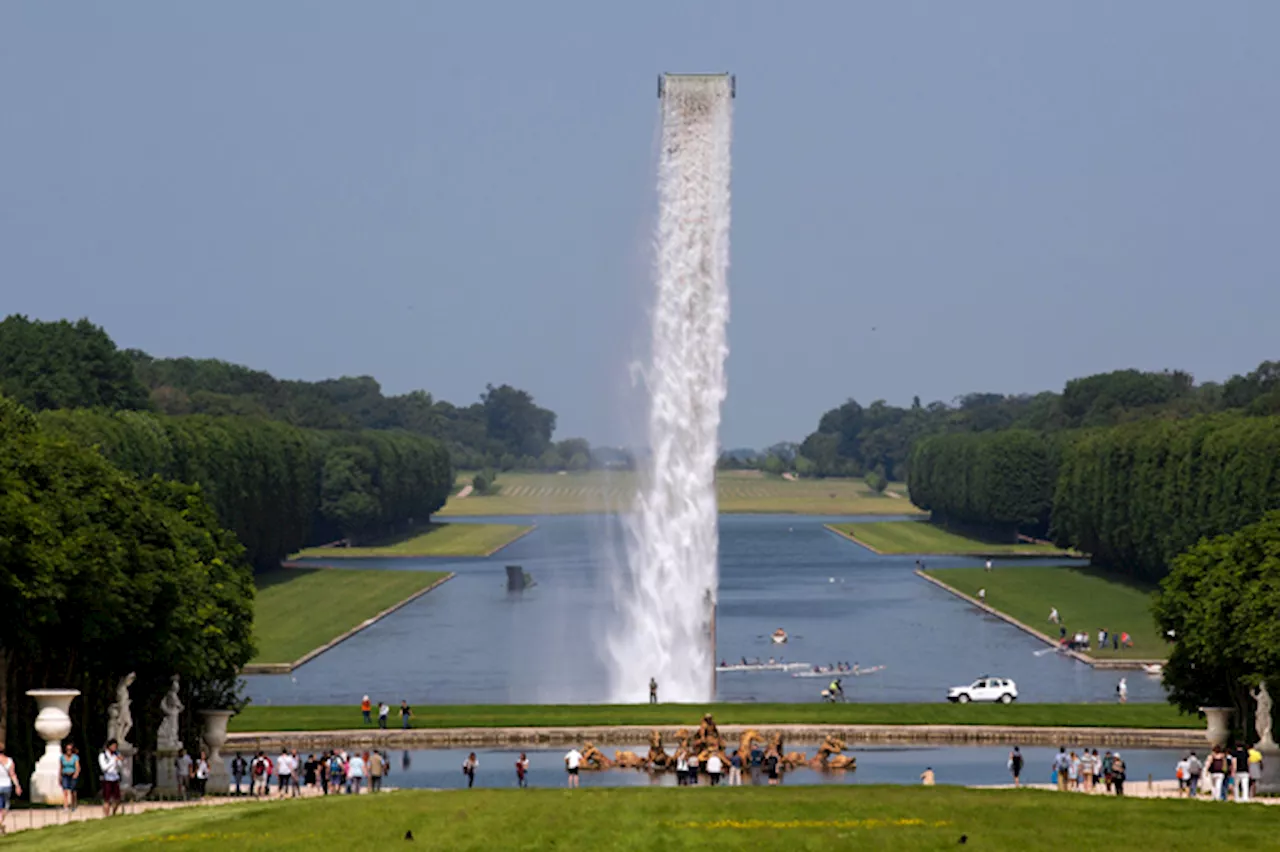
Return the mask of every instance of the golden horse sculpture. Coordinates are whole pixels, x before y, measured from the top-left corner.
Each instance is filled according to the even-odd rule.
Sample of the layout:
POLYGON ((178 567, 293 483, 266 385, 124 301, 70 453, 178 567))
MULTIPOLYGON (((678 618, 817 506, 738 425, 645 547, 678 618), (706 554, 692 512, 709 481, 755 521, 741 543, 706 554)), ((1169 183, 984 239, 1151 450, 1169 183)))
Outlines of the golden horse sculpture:
POLYGON ((602 770, 611 768, 614 763, 590 742, 585 742, 581 752, 582 756, 581 763, 582 768, 592 770, 602 770))
POLYGON ((657 730, 653 730, 649 738, 650 747, 646 756, 642 756, 630 751, 615 751, 614 764, 623 768, 632 768, 641 769, 645 768, 660 769, 666 769, 672 761, 671 756, 666 753, 662 746, 661 734, 657 730))
POLYGON ((833 735, 828 735, 819 749, 817 756, 810 761, 810 765, 816 769, 826 769, 839 770, 856 769, 856 757, 841 754, 846 746, 844 741, 833 735))
POLYGON ((738 749, 744 760, 748 758, 754 746, 758 744, 762 747, 766 745, 766 741, 756 729, 747 729, 740 735, 738 749))
POLYGON ((783 736, 781 732, 775 732, 770 739, 769 750, 776 754, 785 769, 792 769, 807 762, 806 753, 794 751, 789 753, 784 751, 783 736))

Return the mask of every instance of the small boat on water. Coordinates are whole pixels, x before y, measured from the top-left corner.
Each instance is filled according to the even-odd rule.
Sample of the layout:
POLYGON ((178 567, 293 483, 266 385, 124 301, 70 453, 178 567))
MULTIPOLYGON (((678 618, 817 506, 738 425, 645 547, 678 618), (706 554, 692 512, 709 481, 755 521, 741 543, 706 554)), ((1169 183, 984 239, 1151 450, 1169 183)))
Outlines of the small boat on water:
POLYGON ((792 674, 792 678, 818 678, 851 676, 856 677, 874 674, 884 670, 887 666, 881 665, 865 668, 856 667, 851 669, 822 669, 797 672, 792 674))
POLYGON ((739 663, 731 664, 723 663, 715 667, 717 672, 741 672, 764 671, 776 671, 791 672, 812 669, 812 664, 801 662, 755 662, 753 663, 739 663))
POLYGON ((780 627, 771 634, 771 639, 774 644, 785 644, 788 640, 788 636, 785 630, 780 627))
POLYGON ((1158 663, 1153 664, 1143 664, 1142 669, 1146 674, 1156 676, 1161 675, 1163 671, 1163 665, 1158 663))

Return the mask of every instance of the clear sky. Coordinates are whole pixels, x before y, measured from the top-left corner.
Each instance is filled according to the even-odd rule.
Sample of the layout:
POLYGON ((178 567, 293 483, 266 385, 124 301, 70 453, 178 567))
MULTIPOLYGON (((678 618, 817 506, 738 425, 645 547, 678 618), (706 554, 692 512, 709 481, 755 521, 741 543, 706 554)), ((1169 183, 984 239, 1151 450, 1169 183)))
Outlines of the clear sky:
POLYGON ((736 72, 730 385, 722 436, 727 447, 803 438, 823 411, 846 399, 947 400, 965 392, 1058 390, 1067 378, 1121 367, 1189 369, 1201 380, 1220 379, 1278 356, 1280 151, 1280 2, 637 2, 61 2, 0 2, 0 310, 48 318, 90 316, 126 348, 237 361, 292 379, 371 374, 396 393, 420 387, 459 404, 474 400, 487 382, 517 384, 560 414, 558 434, 611 443, 634 433, 627 366, 646 340, 658 71, 736 72))

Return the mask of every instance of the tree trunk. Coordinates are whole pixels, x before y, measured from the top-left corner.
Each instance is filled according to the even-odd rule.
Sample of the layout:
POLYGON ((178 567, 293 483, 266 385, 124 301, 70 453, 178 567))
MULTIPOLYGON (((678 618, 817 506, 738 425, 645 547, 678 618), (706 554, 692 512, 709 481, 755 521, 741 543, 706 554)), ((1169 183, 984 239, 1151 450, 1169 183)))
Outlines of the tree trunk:
POLYGON ((9 681, 9 653, 5 648, 0 648, 0 743, 6 742, 9 701, 8 703, 9 681))

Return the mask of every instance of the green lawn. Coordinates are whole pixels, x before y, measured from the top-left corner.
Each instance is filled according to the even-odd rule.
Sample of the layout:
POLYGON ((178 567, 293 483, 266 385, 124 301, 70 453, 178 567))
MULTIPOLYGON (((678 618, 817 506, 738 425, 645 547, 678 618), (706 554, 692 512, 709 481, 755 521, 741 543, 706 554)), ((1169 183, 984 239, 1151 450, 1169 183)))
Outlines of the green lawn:
MULTIPOLYGON (((892 482, 885 495, 875 494, 859 479, 788 480, 751 471, 725 471, 716 476, 719 506, 721 513, 778 513, 844 515, 902 515, 921 514, 905 496, 905 484, 892 482)), ((437 516, 572 514, 628 510, 637 488, 637 476, 630 472, 592 471, 566 474, 509 472, 499 474, 496 494, 484 496, 452 497, 437 516)))
MULTIPOLYGON (((1096 849, 1225 850, 1264 849, 1276 841, 1276 814, 1266 806, 1241 807, 1023 790, 970 790, 958 787, 822 786, 659 788, 594 788, 586 778, 583 789, 404 791, 372 796, 343 796, 168 810, 26 832, 0 842, 4 848, 52 851, 93 849, 105 852, 135 848, 269 850, 428 848, 485 852, 495 849, 686 850, 810 850, 865 849, 930 850, 962 848, 1077 852, 1096 849)), ((507 771, 481 766, 477 782, 483 786, 486 771, 507 771)))
POLYGON ((348 547, 316 547, 304 549, 289 559, 338 559, 384 557, 457 557, 490 555, 533 529, 529 525, 453 523, 449 524, 431 524, 425 529, 410 535, 393 538, 370 546, 348 547))
MULTIPOLYGON (((711 712, 719 724, 992 724, 1038 726, 1163 728, 1198 728, 1204 726, 1198 717, 1183 715, 1169 704, 1073 704, 953 705, 940 698, 938 704, 753 704, 727 703, 704 705, 421 705, 408 696, 414 709, 414 728, 583 726, 590 725, 696 725, 703 712, 711 712)), ((298 731, 357 729, 363 727, 356 697, 350 706, 248 706, 229 723, 231 732, 298 731)), ((395 706, 405 696, 370 696, 395 706)))
POLYGON ((1051 545, 1030 543, 992 543, 964 536, 924 521, 883 521, 877 522, 832 524, 827 527, 882 553, 893 554, 1004 556, 1058 556, 1071 554, 1051 545))
POLYGON ((449 572, 427 571, 316 569, 284 568, 257 576, 254 630, 259 654, 250 663, 287 663, 295 660, 397 603, 447 577, 449 572))
POLYGON ((975 598, 979 589, 985 588, 988 605, 1032 627, 1056 638, 1059 627, 1047 621, 1051 610, 1056 606, 1068 632, 1087 631, 1095 644, 1099 627, 1114 632, 1129 631, 1134 643, 1131 649, 1091 651, 1091 655, 1100 658, 1164 659, 1169 647, 1160 637, 1150 611, 1152 589, 1092 568, 999 566, 990 573, 978 568, 930 569, 928 574, 975 598))

